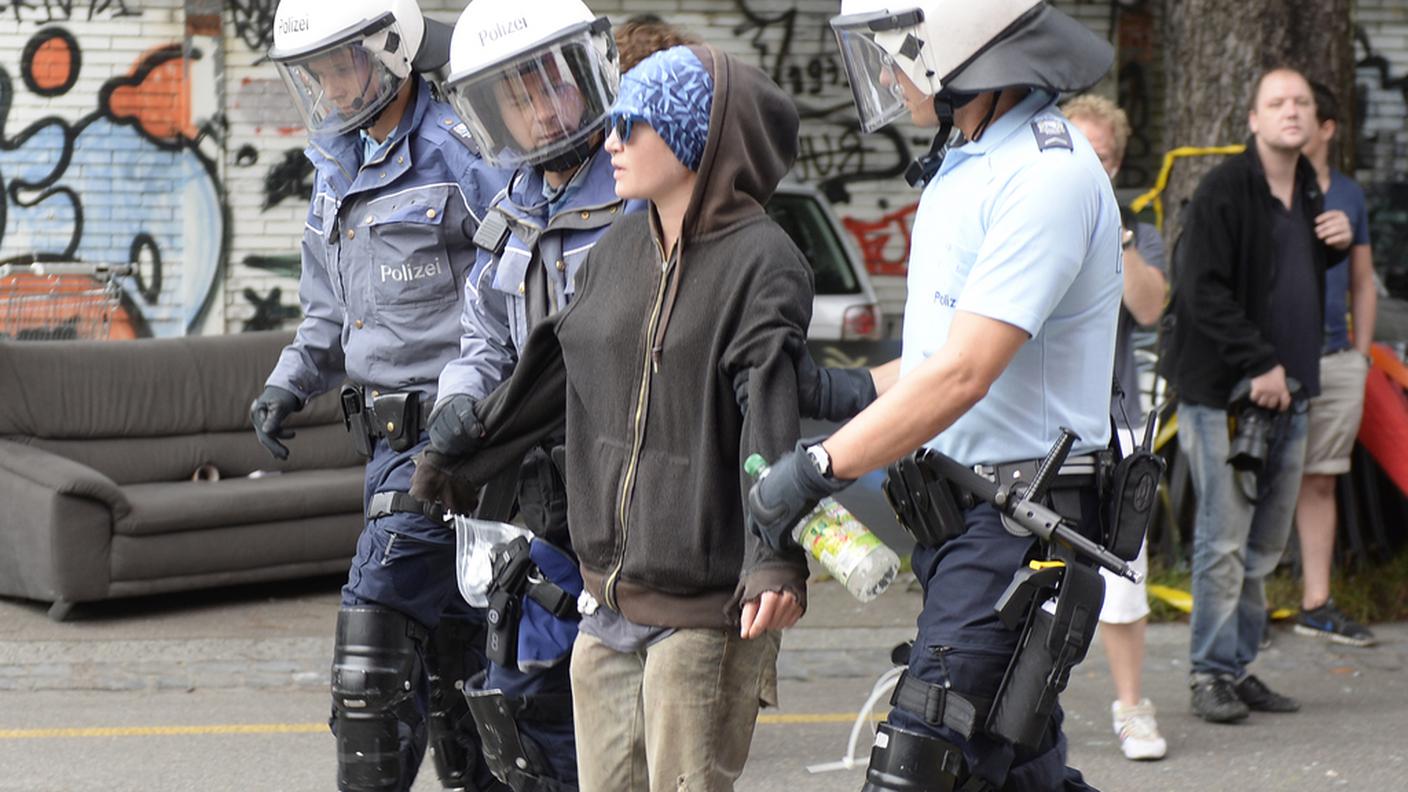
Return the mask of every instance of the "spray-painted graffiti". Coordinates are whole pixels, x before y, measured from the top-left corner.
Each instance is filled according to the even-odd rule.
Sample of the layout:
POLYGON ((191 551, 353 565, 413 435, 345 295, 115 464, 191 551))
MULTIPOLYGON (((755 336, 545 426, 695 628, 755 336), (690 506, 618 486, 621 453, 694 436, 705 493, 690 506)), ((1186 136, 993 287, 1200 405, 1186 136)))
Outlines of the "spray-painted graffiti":
POLYGON ((776 82, 795 96, 818 96, 832 89, 846 89, 844 70, 834 49, 834 40, 824 17, 819 14, 816 30, 820 37, 816 49, 818 54, 808 57, 794 56, 793 50, 798 34, 799 10, 794 7, 779 12, 772 16, 765 16, 754 9, 748 0, 735 0, 738 10, 744 15, 744 21, 734 28, 735 35, 752 34, 750 42, 760 58, 760 67, 768 71, 776 82))
POLYGON ((273 23, 278 0, 230 0, 228 4, 236 33, 251 50, 263 54, 273 45, 273 23))
POLYGON ((842 222, 858 242, 868 271, 878 275, 902 276, 906 274, 908 254, 912 235, 913 219, 919 205, 914 203, 885 215, 874 221, 865 221, 847 217, 842 222))
POLYGON ((848 185, 859 183, 894 179, 902 175, 912 158, 911 149, 902 132, 892 126, 867 135, 860 132, 850 100, 827 108, 815 109, 802 102, 797 102, 804 124, 799 140, 799 154, 795 167, 795 175, 801 180, 815 183, 832 203, 845 204, 851 201, 848 185))
POLYGON ((0 16, 12 14, 16 22, 31 22, 43 24, 80 19, 90 20, 140 16, 142 12, 121 0, 0 0, 0 16))
MULTIPOLYGON (((226 216, 214 164, 197 146, 209 131, 192 123, 189 65, 202 55, 171 44, 142 55, 129 75, 109 79, 98 92, 96 110, 73 123, 50 115, 11 137, 5 127, 16 97, 13 79, 0 68, 0 187, 4 194, 0 240, 0 261, 68 260, 138 264, 137 275, 125 284, 125 298, 139 332, 162 336, 184 334, 193 328, 208 308, 224 261, 226 216)), ((25 86, 42 97, 60 96, 72 88, 83 60, 75 37, 60 28, 47 28, 36 33, 25 48, 20 67, 25 86)))
POLYGON ((287 199, 293 198, 306 200, 312 193, 314 174, 314 168, 302 149, 295 148, 285 151, 280 161, 271 167, 265 177, 263 210, 267 211, 287 199))
POLYGON ((1402 120, 1408 107, 1408 75, 1394 75, 1388 58, 1376 51, 1368 34, 1362 26, 1356 26, 1355 33, 1357 49, 1361 54, 1356 63, 1358 81, 1355 108, 1358 136, 1356 143, 1356 168, 1362 170, 1381 170, 1400 173, 1408 164, 1408 135, 1404 131, 1402 120), (1377 125, 1370 122, 1370 94, 1375 91, 1396 92, 1401 98, 1402 108, 1391 108, 1387 114, 1394 122, 1389 125, 1377 125))
POLYGON ((282 305, 282 288, 274 287, 262 298, 253 288, 243 289, 243 297, 254 309, 254 314, 243 326, 243 332, 249 332, 278 329, 287 322, 299 320, 301 314, 298 307, 282 305))

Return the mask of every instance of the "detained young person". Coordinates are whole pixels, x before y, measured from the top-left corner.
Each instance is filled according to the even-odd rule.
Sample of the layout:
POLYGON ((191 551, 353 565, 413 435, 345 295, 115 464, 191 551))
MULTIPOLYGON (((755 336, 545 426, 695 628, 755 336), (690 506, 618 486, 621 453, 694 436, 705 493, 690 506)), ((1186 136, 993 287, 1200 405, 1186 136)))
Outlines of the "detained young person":
POLYGON ((798 118, 790 99, 759 70, 709 48, 676 47, 649 57, 624 77, 606 140, 618 197, 650 201, 649 211, 619 218, 588 255, 573 303, 534 330, 509 381, 475 406, 485 434, 457 473, 470 481, 483 481, 565 420, 569 529, 587 591, 571 667, 581 790, 731 789, 745 763, 759 706, 776 702, 777 631, 792 626, 805 610, 806 561, 799 548, 772 551, 745 528, 743 459, 755 452, 771 458, 794 446, 799 433, 797 379, 787 340, 805 335, 813 294, 810 266, 762 207, 796 158, 798 118))

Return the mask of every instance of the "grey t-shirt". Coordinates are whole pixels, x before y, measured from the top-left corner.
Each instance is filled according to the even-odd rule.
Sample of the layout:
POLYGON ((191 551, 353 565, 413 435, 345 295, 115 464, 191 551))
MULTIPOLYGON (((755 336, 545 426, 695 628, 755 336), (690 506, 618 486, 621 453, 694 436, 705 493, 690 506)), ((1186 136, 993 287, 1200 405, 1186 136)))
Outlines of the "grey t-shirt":
MULTIPOLYGON (((1139 325, 1123 303, 1120 305, 1114 366, 1114 373, 1124 393, 1122 410, 1119 398, 1112 398, 1111 410, 1118 426, 1129 429, 1128 422, 1142 423, 1144 418, 1139 397, 1139 381, 1135 361, 1132 334, 1139 325)), ((1154 224, 1136 223, 1134 230, 1134 247, 1149 265, 1166 274, 1165 251, 1164 241, 1154 224)))
POLYGON ((658 627, 636 624, 617 612, 595 603, 595 599, 584 593, 584 597, 579 600, 579 608, 589 599, 594 605, 589 613, 583 613, 579 625, 579 631, 595 638, 615 651, 625 653, 636 653, 676 632, 673 628, 658 627))

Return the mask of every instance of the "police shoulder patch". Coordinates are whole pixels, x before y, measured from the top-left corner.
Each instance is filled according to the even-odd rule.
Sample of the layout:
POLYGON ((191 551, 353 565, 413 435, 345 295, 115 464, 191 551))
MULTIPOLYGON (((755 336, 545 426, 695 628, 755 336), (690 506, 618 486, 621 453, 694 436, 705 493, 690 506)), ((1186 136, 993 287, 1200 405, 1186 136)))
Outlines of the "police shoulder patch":
POLYGON ((449 131, 453 137, 476 155, 480 154, 479 149, 467 125, 455 117, 441 119, 445 129, 449 131))
POLYGON ((1062 120, 1052 117, 1041 117, 1032 121, 1031 125, 1039 150, 1044 151, 1055 148, 1062 148, 1073 151, 1074 147, 1070 132, 1062 120))

